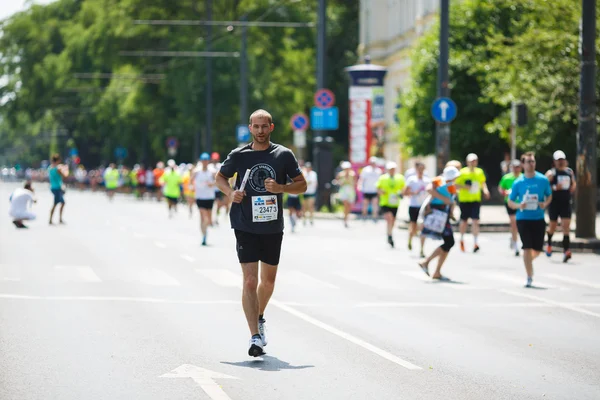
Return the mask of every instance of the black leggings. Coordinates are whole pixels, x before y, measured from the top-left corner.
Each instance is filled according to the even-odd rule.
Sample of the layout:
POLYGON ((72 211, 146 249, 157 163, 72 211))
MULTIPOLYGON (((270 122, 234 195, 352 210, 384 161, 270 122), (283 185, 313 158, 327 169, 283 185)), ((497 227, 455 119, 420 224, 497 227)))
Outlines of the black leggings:
POLYGON ((453 234, 451 233, 450 235, 446 236, 442 236, 443 241, 444 243, 440 246, 443 251, 445 252, 449 252, 451 248, 455 245, 455 242, 453 234))

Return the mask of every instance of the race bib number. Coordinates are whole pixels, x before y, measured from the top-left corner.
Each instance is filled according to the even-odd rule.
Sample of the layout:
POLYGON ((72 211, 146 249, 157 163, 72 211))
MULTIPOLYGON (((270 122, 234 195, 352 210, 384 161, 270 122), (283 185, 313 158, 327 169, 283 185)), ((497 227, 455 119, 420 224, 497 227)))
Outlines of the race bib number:
POLYGON ((423 227, 431 231, 438 233, 443 233, 448 217, 447 213, 437 209, 433 209, 431 213, 425 216, 423 223, 423 227))
POLYGON ((471 185, 470 190, 469 189, 470 194, 478 194, 480 191, 480 186, 479 182, 473 181, 471 185))
POLYGON ((399 197, 396 193, 392 193, 391 195, 390 193, 388 200, 388 204, 393 205, 398 205, 399 203, 399 197))
POLYGON ((564 175, 561 175, 557 176, 557 185, 559 190, 567 190, 569 189, 571 184, 571 180, 570 176, 564 175))
POLYGON ((278 212, 277 195, 266 195, 264 196, 252 196, 252 214, 253 222, 267 222, 279 219, 278 218, 278 212))
POLYGON ((525 206, 525 210, 537 210, 539 206, 539 198, 538 194, 526 194, 523 199, 523 201, 526 205, 525 206))

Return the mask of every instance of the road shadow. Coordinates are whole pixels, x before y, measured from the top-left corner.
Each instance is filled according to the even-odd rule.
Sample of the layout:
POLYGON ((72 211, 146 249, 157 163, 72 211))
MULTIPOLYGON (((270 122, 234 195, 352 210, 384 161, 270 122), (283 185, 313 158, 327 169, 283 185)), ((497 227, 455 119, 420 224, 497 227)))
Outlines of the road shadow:
POLYGON ((548 290, 551 288, 541 286, 533 285, 529 287, 524 288, 526 289, 541 290, 548 290))
POLYGON ((443 278, 445 279, 432 279, 426 282, 433 284, 449 284, 464 285, 468 285, 469 283, 467 282, 459 281, 446 277, 443 278))
POLYGON ((305 365, 295 366, 288 363, 273 356, 265 355, 252 360, 233 362, 221 361, 222 364, 232 365, 233 366, 251 368, 260 370, 265 371, 270 371, 274 372, 284 370, 297 370, 309 368, 314 368, 314 365, 305 365))

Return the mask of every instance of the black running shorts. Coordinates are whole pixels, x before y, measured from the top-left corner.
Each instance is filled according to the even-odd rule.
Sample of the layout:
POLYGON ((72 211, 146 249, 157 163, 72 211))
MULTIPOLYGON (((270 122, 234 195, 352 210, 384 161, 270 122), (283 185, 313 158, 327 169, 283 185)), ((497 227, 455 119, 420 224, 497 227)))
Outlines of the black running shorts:
POLYGON ((381 214, 383 215, 389 212, 390 214, 391 212, 394 218, 395 218, 397 214, 398 209, 397 207, 381 206, 380 211, 381 214))
POLYGON ((420 210, 421 207, 409 207, 409 216, 410 222, 416 223, 417 222, 420 210))
POLYGON ((236 238, 236 247, 238 258, 240 263, 249 263, 261 261, 267 264, 277 266, 279 263, 283 236, 283 232, 272 234, 256 234, 238 230, 234 230, 236 238))
POLYGON ((535 250, 541 252, 543 248, 546 226, 544 218, 539 220, 517 220, 517 225, 522 244, 522 248, 535 250))
POLYGON ((211 210, 213 209, 214 201, 213 199, 196 199, 196 204, 199 209, 206 209, 211 210))
POLYGON ((557 221, 559 217, 562 219, 570 219, 572 215, 572 207, 570 201, 558 200, 553 200, 550 204, 548 208, 549 219, 552 221, 557 221))
POLYGON ((470 218, 474 220, 480 220, 480 212, 481 202, 465 202, 459 204, 461 212, 460 220, 466 221, 470 218))
POLYGON ((514 215, 516 215, 517 210, 515 209, 510 208, 507 203, 505 203, 505 207, 509 216, 514 215))

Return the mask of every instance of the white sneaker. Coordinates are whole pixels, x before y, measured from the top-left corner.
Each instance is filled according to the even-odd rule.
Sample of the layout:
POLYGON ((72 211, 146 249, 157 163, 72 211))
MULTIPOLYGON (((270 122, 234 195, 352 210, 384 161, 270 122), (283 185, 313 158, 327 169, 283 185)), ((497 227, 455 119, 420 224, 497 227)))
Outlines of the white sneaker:
POLYGON ((262 339, 259 337, 254 336, 250 339, 249 344, 249 348, 248 353, 250 356, 257 357, 264 355, 265 353, 263 349, 263 346, 262 339))
POLYGON ((259 334, 260 334, 263 346, 266 346, 268 342, 267 338, 266 329, 266 320, 264 319, 259 319, 258 326, 259 334))

